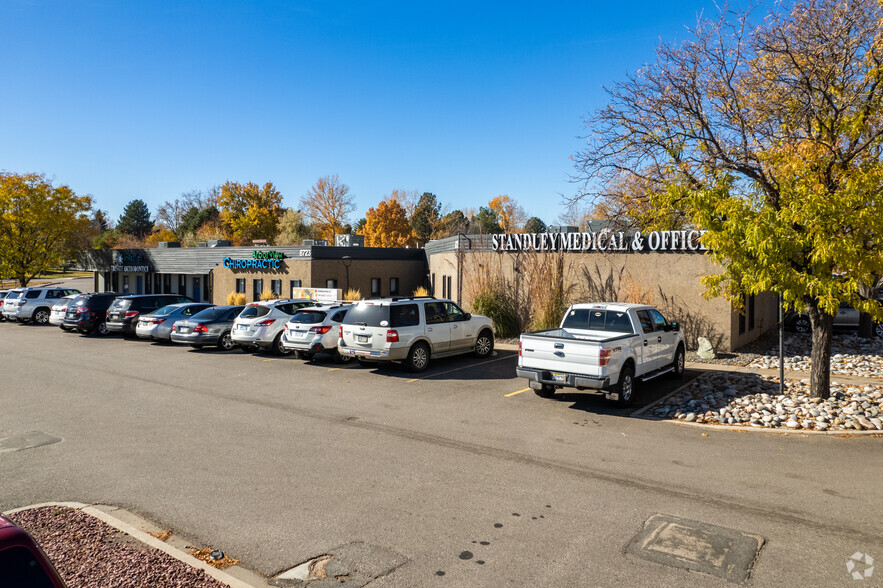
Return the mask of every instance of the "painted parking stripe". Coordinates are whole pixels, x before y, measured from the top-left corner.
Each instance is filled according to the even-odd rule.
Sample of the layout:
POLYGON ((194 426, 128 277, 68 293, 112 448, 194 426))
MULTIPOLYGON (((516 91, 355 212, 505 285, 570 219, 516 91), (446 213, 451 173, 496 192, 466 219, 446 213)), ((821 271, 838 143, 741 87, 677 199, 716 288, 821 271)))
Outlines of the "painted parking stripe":
POLYGON ((335 371, 340 369, 342 368, 329 368, 331 369, 326 370, 330 372, 331 371, 335 371))
POLYGON ((406 381, 409 383, 425 379, 433 378, 433 377, 450 373, 494 362, 506 359, 510 359, 512 357, 507 355, 507 356, 500 357, 490 360, 474 364, 464 366, 441 372, 428 375, 422 378, 416 378, 406 381))
POLYGON ((272 361, 277 361, 281 358, 269 358, 271 359, 267 359, 261 360, 265 362, 272 361))
POLYGON ((530 390, 532 388, 527 388, 520 390, 507 394, 503 395, 506 397, 510 397, 530 390))

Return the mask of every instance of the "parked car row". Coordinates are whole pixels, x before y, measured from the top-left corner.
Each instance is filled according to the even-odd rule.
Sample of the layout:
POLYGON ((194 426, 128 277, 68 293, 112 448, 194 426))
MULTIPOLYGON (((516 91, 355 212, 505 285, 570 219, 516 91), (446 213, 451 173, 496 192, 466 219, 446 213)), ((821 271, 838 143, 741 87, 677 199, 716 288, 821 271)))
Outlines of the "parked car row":
POLYGON ((267 300, 241 305, 217 306, 174 294, 126 295, 114 292, 84 293, 72 289, 39 287, 0 291, 2 314, 7 320, 57 325, 63 330, 98 336, 116 333, 126 336, 188 345, 197 349, 212 345, 221 349, 268 350, 278 355, 293 355, 310 360, 318 354, 326 354, 343 364, 357 358, 360 363, 399 362, 415 373, 427 369, 430 359, 468 353, 481 357, 490 356, 494 347, 494 326, 488 317, 468 314, 452 301, 430 297, 402 297, 322 304, 306 299, 267 300))

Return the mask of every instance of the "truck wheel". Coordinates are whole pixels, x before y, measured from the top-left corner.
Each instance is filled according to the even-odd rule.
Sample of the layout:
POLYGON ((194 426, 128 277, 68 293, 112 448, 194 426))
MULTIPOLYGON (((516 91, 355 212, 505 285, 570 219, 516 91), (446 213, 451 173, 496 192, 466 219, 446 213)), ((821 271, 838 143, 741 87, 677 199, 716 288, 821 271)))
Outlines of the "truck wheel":
POLYGON ((405 361, 405 365, 410 372, 415 373, 425 370, 429 363, 430 351, 426 344, 422 342, 419 342, 411 348, 405 361))
POLYGON ((634 396, 634 389, 635 385, 634 376, 634 367, 630 364, 626 364, 621 370, 619 383, 616 386, 615 391, 618 392, 618 399, 616 402, 617 407, 627 407, 632 403, 634 396))
POLYGON ((489 356, 493 353, 494 343, 493 334, 488 330, 483 330, 479 335, 476 341, 474 355, 479 358, 484 358, 489 356))
POLYGON ((672 365, 674 370, 668 374, 675 379, 679 379, 683 377, 685 369, 685 352, 683 346, 679 345, 676 352, 674 361, 672 365))
POLYGON ((539 389, 534 389, 535 394, 543 398, 550 398, 554 396, 556 389, 554 386, 546 384, 542 384, 539 389))

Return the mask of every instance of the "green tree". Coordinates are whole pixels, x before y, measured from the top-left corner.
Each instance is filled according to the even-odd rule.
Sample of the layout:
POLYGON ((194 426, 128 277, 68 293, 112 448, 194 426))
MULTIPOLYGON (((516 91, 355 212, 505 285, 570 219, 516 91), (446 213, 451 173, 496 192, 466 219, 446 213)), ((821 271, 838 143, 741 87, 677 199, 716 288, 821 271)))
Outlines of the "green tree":
POLYGON ((285 209, 281 206, 282 196, 272 183, 268 182, 262 187, 252 182, 241 184, 234 182, 227 182, 220 188, 219 204, 221 221, 229 228, 233 235, 243 241, 259 239, 273 240, 278 232, 278 223, 285 209))
POLYGON ((87 214, 91 208, 91 196, 77 196, 67 185, 55 187, 44 175, 0 173, 0 276, 11 276, 24 288, 31 279, 50 268, 60 264, 70 252, 70 244, 77 241, 77 235, 89 231, 91 222, 87 214))
POLYGON ((524 227, 524 233, 541 233, 546 232, 547 226, 542 220, 537 217, 531 217, 525 222, 524 227))
POLYGON ((188 233, 195 233, 199 228, 207 223, 213 223, 220 220, 220 212, 216 207, 212 206, 203 209, 199 209, 192 205, 189 209, 182 214, 177 234, 181 236, 188 233))
POLYGON ((812 324, 811 395, 824 398, 830 394, 830 364, 833 315, 842 301, 883 320, 883 313, 876 301, 862 299, 857 293, 883 273, 880 236, 883 232, 883 85, 883 7, 874 0, 798 0, 787 13, 771 12, 753 23, 750 14, 725 11, 716 20, 701 20, 687 43, 659 46, 656 62, 609 89, 610 103, 588 120, 587 147, 574 158, 586 184, 577 198, 602 196, 605 186, 626 173, 651 183, 653 204, 683 212, 694 225, 709 231, 702 237, 712 259, 722 267, 721 273, 703 278, 710 296, 725 295, 740 309, 744 295, 770 291, 783 295, 786 306, 807 310, 812 324))
POLYGON ((472 225, 482 233, 487 234, 499 234, 504 232, 500 224, 500 219, 498 214, 493 208, 480 207, 478 212, 472 218, 472 225))
POLYGON ((470 232, 471 226, 469 218, 460 210, 454 210, 442 217, 437 230, 433 236, 439 239, 460 234, 466 234, 470 232))
POLYGON ((280 221, 279 228, 279 232, 274 242, 275 245, 300 245, 306 239, 310 239, 314 238, 314 230, 305 220, 304 216, 299 210, 288 208, 284 213, 280 221))
POLYGON ((148 206, 143 200, 136 199, 129 202, 126 206, 117 224, 117 229, 120 233, 132 235, 143 239, 151 233, 154 225, 148 206))
POLYGON ((364 234, 364 229, 367 222, 367 217, 359 218, 353 227, 353 231, 357 234, 364 234))
POLYGON ((414 209, 411 219, 411 225, 418 241, 424 244, 431 239, 438 226, 441 219, 441 205, 434 194, 425 191, 420 197, 414 209))

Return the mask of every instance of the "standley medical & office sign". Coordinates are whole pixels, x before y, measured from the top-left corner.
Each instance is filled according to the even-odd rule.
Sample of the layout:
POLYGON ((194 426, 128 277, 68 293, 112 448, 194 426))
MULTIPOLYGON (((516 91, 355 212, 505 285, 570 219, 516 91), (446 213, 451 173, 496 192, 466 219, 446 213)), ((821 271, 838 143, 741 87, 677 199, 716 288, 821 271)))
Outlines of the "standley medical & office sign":
POLYGON ((491 247, 493 251, 507 252, 528 251, 552 252, 565 251, 587 252, 591 251, 604 252, 692 252, 705 251, 706 247, 701 244, 700 237, 707 231, 701 230, 656 231, 644 233, 640 231, 628 232, 612 232, 606 228, 596 232, 568 233, 500 234, 491 235, 491 247))
POLYGON ((223 263, 224 267, 230 269, 281 269, 282 260, 285 259, 285 253, 274 251, 253 251, 251 259, 233 259, 229 257, 224 258, 223 263))

